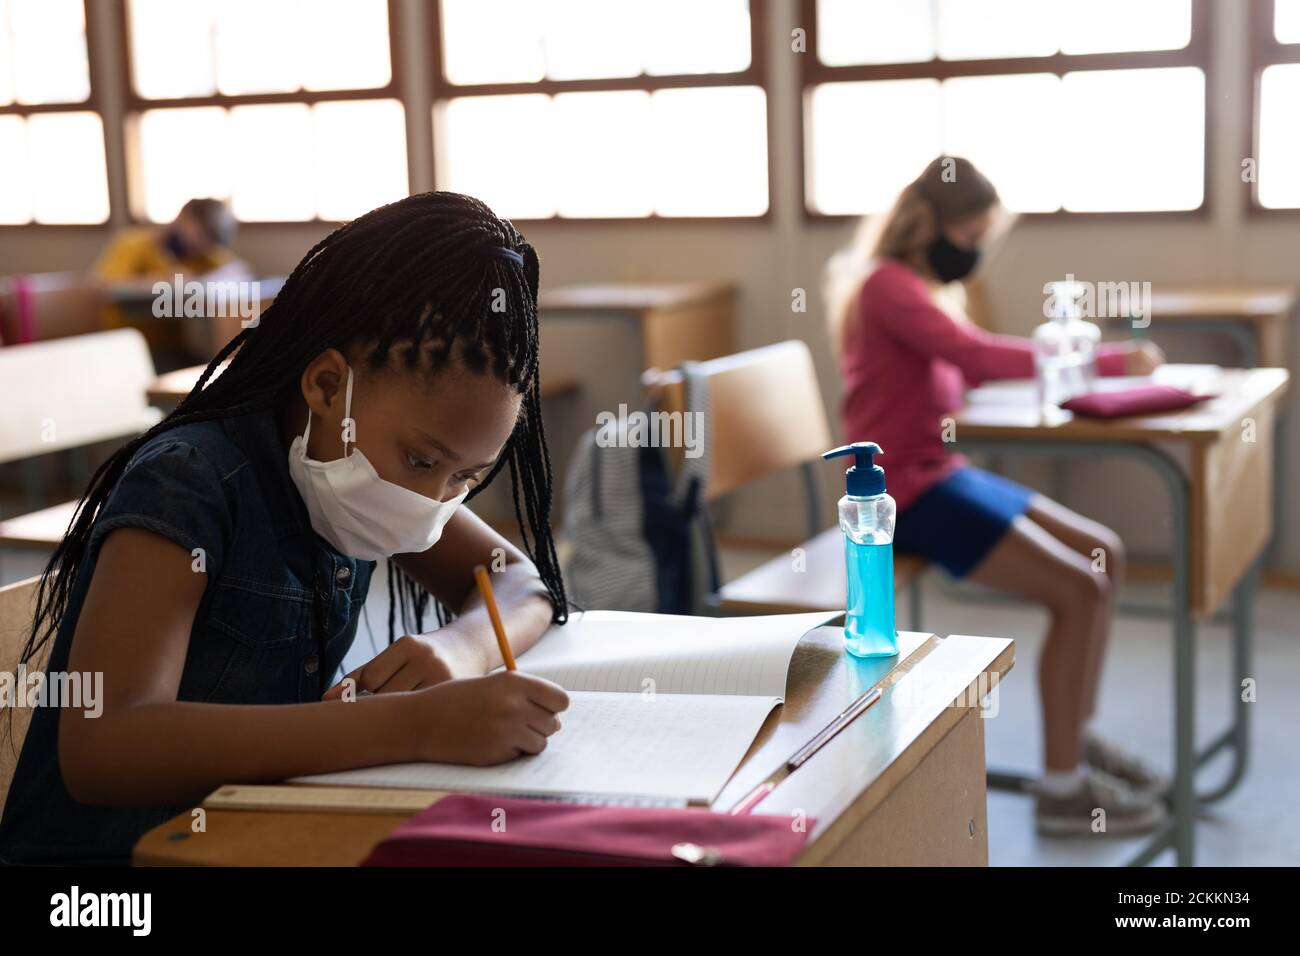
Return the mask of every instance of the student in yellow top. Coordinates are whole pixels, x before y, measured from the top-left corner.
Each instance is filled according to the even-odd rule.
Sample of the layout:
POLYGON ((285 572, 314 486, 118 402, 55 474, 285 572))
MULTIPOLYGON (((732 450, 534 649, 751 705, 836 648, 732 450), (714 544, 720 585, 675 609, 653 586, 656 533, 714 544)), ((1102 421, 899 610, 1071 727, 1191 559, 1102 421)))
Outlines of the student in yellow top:
MULTIPOLYGON (((101 254, 92 270, 96 277, 111 285, 140 285, 143 290, 160 280, 171 281, 178 272, 188 279, 198 278, 236 260, 229 247, 236 233, 236 221, 224 202, 210 197, 188 200, 170 224, 129 229, 115 236, 101 254)), ((175 320, 144 320, 136 324, 115 307, 106 310, 104 324, 108 329, 130 325, 143 331, 156 358, 184 358, 173 364, 187 364, 195 359, 209 356, 186 356, 188 350, 183 332, 175 320)))

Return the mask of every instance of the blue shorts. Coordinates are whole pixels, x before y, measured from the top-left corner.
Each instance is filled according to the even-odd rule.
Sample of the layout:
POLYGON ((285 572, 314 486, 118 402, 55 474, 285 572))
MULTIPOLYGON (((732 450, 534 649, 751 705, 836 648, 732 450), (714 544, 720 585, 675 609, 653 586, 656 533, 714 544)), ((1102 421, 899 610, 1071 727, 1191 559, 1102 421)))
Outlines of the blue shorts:
POLYGON ((895 551, 915 555, 942 566, 953 577, 960 578, 969 573, 1001 539, 1016 517, 1025 512, 1036 492, 1004 477, 965 465, 924 492, 898 516, 894 541, 895 551))

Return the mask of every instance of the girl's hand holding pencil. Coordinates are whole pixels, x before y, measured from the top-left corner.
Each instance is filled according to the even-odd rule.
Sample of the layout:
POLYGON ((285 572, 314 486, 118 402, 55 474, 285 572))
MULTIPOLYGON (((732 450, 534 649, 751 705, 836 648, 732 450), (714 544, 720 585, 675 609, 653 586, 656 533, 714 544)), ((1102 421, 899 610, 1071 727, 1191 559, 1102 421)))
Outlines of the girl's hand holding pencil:
MULTIPOLYGON (((568 708, 569 696, 558 684, 518 671, 485 568, 475 568, 476 583, 486 605, 505 669, 486 676, 475 672, 473 661, 458 659, 446 633, 455 627, 455 621, 436 632, 444 639, 403 637, 367 664, 348 675, 359 695, 413 692, 416 759, 476 765, 491 765, 544 750, 549 736, 562 728, 557 714, 568 708)), ((324 694, 325 701, 343 699, 347 677, 324 694)))

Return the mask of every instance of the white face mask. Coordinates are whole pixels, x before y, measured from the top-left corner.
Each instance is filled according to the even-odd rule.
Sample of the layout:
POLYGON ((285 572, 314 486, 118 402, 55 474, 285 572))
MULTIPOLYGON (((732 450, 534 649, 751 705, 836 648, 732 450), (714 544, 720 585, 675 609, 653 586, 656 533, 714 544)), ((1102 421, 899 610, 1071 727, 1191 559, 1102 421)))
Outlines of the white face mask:
MULTIPOLYGON (((326 462, 307 458, 307 446, 311 425, 311 410, 305 432, 294 439, 289 452, 289 474, 305 502, 313 529, 342 553, 361 560, 377 560, 397 554, 423 552, 439 541, 444 527, 468 494, 468 486, 458 497, 442 503, 381 478, 360 449, 353 444, 350 455, 346 439, 343 458, 326 462)), ((345 424, 350 420, 353 378, 349 367, 345 403, 345 424)))

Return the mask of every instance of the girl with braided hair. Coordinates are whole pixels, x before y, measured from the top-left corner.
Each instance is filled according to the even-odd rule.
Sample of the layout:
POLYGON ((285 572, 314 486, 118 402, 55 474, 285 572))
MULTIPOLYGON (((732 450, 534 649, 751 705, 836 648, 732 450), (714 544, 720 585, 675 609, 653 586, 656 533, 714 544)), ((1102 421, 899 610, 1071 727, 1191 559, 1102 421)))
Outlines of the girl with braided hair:
POLYGON ((126 860, 137 837, 227 782, 255 783, 374 764, 425 760, 489 765, 543 749, 568 702, 561 687, 503 669, 487 615, 473 583, 475 565, 492 567, 497 600, 516 654, 568 614, 551 528, 552 474, 539 404, 538 256, 513 226, 472 197, 433 191, 383 206, 336 230, 307 252, 265 314, 216 355, 191 393, 160 423, 110 457, 93 476, 70 528, 42 576, 24 663, 81 682, 83 700, 35 709, 0 825, 0 857, 9 862, 126 860), (389 558, 389 646, 366 665, 338 681, 378 558, 389 558), (507 468, 524 547, 520 551, 460 504, 481 491, 507 468))

